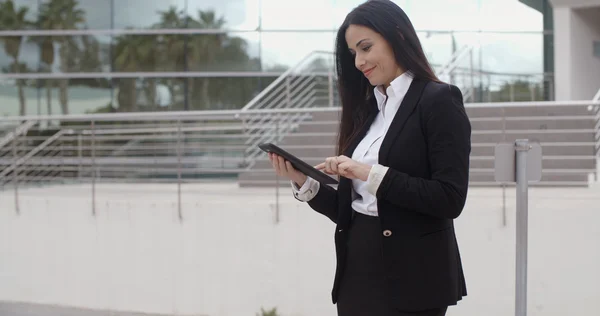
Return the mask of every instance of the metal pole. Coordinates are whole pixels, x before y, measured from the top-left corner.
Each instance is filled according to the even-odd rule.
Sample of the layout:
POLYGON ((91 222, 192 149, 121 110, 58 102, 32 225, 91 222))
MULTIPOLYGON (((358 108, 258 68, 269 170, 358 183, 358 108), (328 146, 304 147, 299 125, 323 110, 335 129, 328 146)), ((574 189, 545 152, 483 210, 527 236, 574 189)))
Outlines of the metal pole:
POLYGON ((96 194, 95 185, 96 179, 97 173, 96 175, 95 154, 96 156, 95 149, 95 122, 91 121, 92 140, 91 141, 91 159, 92 165, 91 163, 92 179, 92 215, 96 217, 96 194))
POLYGON ((329 107, 333 107, 334 106, 333 95, 333 76, 331 68, 328 73, 328 86, 329 90, 328 93, 329 103, 329 107))
POLYGON ((180 221, 182 221, 181 197, 181 178, 182 174, 181 169, 181 162, 182 158, 181 147, 181 120, 178 120, 177 141, 177 173, 178 179, 177 183, 178 199, 178 216, 180 221))
POLYGON ((528 237, 527 233, 528 225, 528 192, 527 161, 528 152, 531 148, 528 139, 519 139, 515 141, 516 159, 516 181, 517 185, 516 200, 516 267, 515 300, 515 316, 526 316, 527 310, 527 267, 528 237))
POLYGON ((475 93, 474 86, 475 88, 474 79, 474 75, 475 77, 474 70, 473 51, 473 47, 471 47, 469 52, 470 64, 470 85, 473 101, 474 101, 475 97, 475 93))
MULTIPOLYGON (((276 179, 276 206, 275 223, 279 223, 279 187, 280 185, 279 180, 279 176, 275 173, 276 179)), ((279 139, 279 135, 278 137, 279 131, 279 121, 280 117, 278 114, 276 117, 276 132, 275 130, 276 136, 276 141, 280 140, 279 139)))
POLYGON ((18 183, 18 175, 19 171, 18 166, 18 156, 17 143, 19 138, 18 133, 18 129, 15 129, 14 134, 15 136, 12 143, 13 155, 14 160, 13 165, 14 165, 13 176, 13 182, 15 194, 15 210, 17 214, 20 214, 19 200, 18 183))
POLYGON ((82 143, 82 134, 78 134, 77 138, 78 140, 78 180, 81 181, 82 170, 83 166, 82 163, 83 159, 82 158, 83 154, 82 143))
MULTIPOLYGON (((502 186, 502 217, 503 227, 506 227, 507 223, 506 201, 506 184, 503 183, 502 186)), ((501 108, 502 114, 502 140, 506 142, 506 111, 504 107, 501 108)))

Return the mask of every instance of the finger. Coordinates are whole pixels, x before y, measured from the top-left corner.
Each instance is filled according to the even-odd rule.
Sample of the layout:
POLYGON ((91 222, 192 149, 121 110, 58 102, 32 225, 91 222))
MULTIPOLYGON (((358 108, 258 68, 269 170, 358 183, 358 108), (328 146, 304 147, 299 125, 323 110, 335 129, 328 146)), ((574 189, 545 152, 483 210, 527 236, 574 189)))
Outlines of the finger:
POLYGON ((329 174, 333 174, 332 165, 332 158, 330 157, 331 158, 327 158, 325 164, 325 173, 329 174))
POLYGON ((279 164, 279 160, 274 158, 272 161, 273 167, 275 170, 277 174, 277 175, 281 175, 280 172, 279 164))
POLYGON ((286 164, 286 168, 289 173, 297 173, 298 171, 292 166, 291 162, 287 161, 284 163, 286 164))
POLYGON ((346 162, 352 160, 352 159, 344 155, 341 155, 336 158, 338 162, 338 164, 341 163, 346 162))
POLYGON ((346 162, 347 163, 342 163, 338 165, 338 170, 339 174, 346 177, 351 176, 350 167, 351 166, 350 164, 346 162))
POLYGON ((325 169, 325 163, 321 163, 315 166, 313 167, 318 170, 322 170, 325 169))
POLYGON ((331 169, 334 174, 337 174, 338 172, 338 165, 339 163, 337 157, 336 157, 332 159, 331 165, 331 169))
POLYGON ((286 162, 284 158, 282 157, 278 157, 278 158, 280 169, 283 174, 287 174, 288 172, 286 165, 286 162))

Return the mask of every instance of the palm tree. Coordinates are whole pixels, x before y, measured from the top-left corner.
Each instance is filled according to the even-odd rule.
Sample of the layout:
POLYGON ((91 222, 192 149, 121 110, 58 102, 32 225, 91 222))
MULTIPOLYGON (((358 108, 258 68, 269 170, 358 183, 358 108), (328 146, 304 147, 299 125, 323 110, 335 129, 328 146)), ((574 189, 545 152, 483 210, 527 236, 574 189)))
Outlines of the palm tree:
MULTIPOLYGON (((186 68, 184 56, 185 56, 186 42, 188 35, 175 34, 173 35, 159 36, 160 49, 162 58, 159 62, 159 68, 164 71, 183 70, 186 68)), ((172 6, 166 11, 159 11, 160 18, 160 22, 153 26, 156 28, 168 28, 173 29, 186 27, 186 17, 184 11, 178 11, 176 7, 172 6)), ((159 79, 168 87, 172 99, 174 102, 175 94, 175 88, 182 79, 168 78, 159 79)))
MULTIPOLYGON (((214 67, 217 57, 221 51, 223 42, 226 36, 222 34, 207 34, 196 38, 193 42, 191 50, 188 56, 190 60, 190 64, 194 65, 204 70, 208 70, 214 67)), ((216 29, 220 29, 225 25, 225 21, 223 17, 217 17, 214 11, 198 11, 199 20, 190 20, 189 28, 216 29)), ((209 78, 201 78, 201 103, 203 108, 207 109, 211 107, 209 92, 209 78)), ((188 91, 194 90, 189 88, 188 91)), ((192 83, 189 82, 191 88, 192 83)))
MULTIPOLYGON (((26 29, 31 23, 26 20, 26 15, 28 10, 26 7, 16 8, 12 0, 8 0, 0 3, 0 29, 11 30, 15 30, 26 29)), ((9 72, 16 73, 26 72, 26 65, 19 62, 19 55, 23 36, 5 36, 0 38, 4 43, 4 50, 8 56, 12 57, 13 61, 8 70, 9 72)), ((26 102, 24 94, 24 89, 25 81, 21 79, 16 80, 17 85, 20 105, 19 112, 22 117, 26 114, 26 102)))
MULTIPOLYGON (((38 28, 47 30, 68 29, 76 29, 79 25, 85 21, 85 12, 78 8, 78 2, 75 0, 51 0, 41 5, 38 23, 38 28)), ((46 66, 51 66, 54 62, 54 45, 59 44, 59 56, 61 64, 61 71, 66 72, 73 70, 75 60, 74 55, 77 51, 77 47, 73 37, 63 36, 50 37, 42 41, 41 58, 46 66)), ((68 114, 68 79, 59 79, 59 97, 61 108, 63 114, 68 114)), ((50 81, 46 81, 48 109, 50 114, 51 108, 51 85, 50 81)))
MULTIPOLYGON (((143 71, 152 71, 156 70, 158 63, 160 54, 157 45, 157 38, 154 36, 135 36, 128 35, 118 37, 114 48, 115 67, 120 71, 126 72, 143 71)), ((137 91, 135 78, 123 78, 119 80, 119 91, 118 98, 120 111, 137 111, 137 91)), ((149 77, 144 88, 148 104, 151 108, 155 108, 156 90, 156 79, 149 77)))

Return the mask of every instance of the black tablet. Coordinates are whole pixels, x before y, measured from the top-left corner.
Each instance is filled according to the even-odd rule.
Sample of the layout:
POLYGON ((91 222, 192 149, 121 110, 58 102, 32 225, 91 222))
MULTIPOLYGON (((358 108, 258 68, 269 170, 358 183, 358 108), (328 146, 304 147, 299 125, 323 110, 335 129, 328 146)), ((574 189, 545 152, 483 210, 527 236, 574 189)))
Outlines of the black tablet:
POLYGON ((290 162, 294 168, 306 175, 319 182, 325 184, 338 184, 337 180, 322 172, 293 155, 289 153, 277 146, 271 143, 263 143, 259 144, 259 148, 268 153, 273 153, 278 155, 282 157, 286 160, 290 162))

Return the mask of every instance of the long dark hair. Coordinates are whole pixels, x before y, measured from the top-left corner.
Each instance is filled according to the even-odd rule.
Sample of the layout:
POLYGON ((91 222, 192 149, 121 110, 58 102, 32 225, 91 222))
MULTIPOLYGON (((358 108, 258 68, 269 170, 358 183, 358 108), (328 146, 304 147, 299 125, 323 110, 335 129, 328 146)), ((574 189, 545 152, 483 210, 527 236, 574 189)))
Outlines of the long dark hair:
POLYGON ((439 82, 425 55, 415 30, 407 15, 399 6, 388 0, 369 0, 352 10, 348 15, 338 31, 336 41, 335 61, 338 78, 338 87, 342 105, 342 112, 338 140, 337 152, 341 156, 363 126, 368 118, 377 108, 372 86, 362 73, 355 67, 354 58, 350 52, 345 37, 346 31, 351 24, 365 26, 380 34, 390 45, 394 53, 397 64, 406 71, 411 71, 415 78, 439 82))

